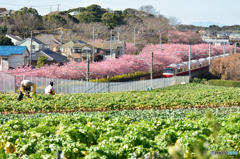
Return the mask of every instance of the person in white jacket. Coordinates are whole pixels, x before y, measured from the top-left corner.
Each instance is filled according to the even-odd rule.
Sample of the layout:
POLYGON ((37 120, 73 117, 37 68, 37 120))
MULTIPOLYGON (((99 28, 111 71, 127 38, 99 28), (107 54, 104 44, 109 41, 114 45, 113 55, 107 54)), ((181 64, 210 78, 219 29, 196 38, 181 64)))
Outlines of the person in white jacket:
POLYGON ((49 85, 45 88, 45 94, 49 94, 47 95, 51 94, 54 95, 55 93, 54 89, 53 88, 53 82, 51 81, 49 85))

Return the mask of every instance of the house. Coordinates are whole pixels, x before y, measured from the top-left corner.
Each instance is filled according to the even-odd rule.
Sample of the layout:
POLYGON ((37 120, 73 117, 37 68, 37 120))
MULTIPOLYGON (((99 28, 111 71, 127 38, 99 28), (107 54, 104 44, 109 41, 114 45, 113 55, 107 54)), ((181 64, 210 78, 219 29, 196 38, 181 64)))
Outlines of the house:
POLYGON ((55 63, 68 62, 69 60, 68 61, 67 57, 52 51, 47 49, 48 50, 40 50, 37 52, 33 54, 32 55, 32 65, 35 66, 37 65, 37 62, 40 54, 41 55, 48 57, 47 60, 47 64, 50 64, 48 65, 55 63))
POLYGON ((29 63, 29 52, 26 46, 0 46, 0 71, 4 70, 5 69, 9 69, 11 67, 16 67, 20 65, 27 65, 25 64, 29 63))
POLYGON ((0 13, 6 11, 8 10, 5 8, 0 8, 0 13))
POLYGON ((46 45, 48 49, 52 50, 52 51, 56 52, 60 51, 59 49, 61 45, 61 42, 57 40, 54 36, 55 35, 49 34, 42 34, 39 36, 34 37, 39 41, 46 45))
MULTIPOLYGON (((103 53, 102 49, 103 43, 94 43, 94 47, 95 47, 96 51, 96 54, 97 58, 93 60, 95 61, 99 61, 103 60, 103 53)), ((92 45, 93 43, 91 42, 92 43, 87 43, 90 45, 92 45)))
MULTIPOLYGON (((40 50, 43 50, 48 49, 48 46, 46 45, 42 42, 37 39, 38 38, 33 37, 32 40, 32 53, 34 53, 40 50)), ((30 52, 31 40, 31 38, 28 38, 24 40, 17 45, 20 46, 26 46, 30 52)))
POLYGON ((9 16, 13 14, 14 14, 15 11, 13 10, 8 10, 0 12, 0 17, 9 16))
POLYGON ((20 43, 23 39, 19 36, 17 36, 13 35, 9 34, 4 35, 9 38, 10 38, 14 45, 16 45, 20 43))
MULTIPOLYGON (((69 60, 72 61, 81 62, 85 60, 89 57, 91 61, 92 57, 92 45, 86 43, 78 40, 79 41, 70 41, 62 46, 62 54, 68 57, 69 60)), ((95 53, 94 54, 94 59, 97 59, 97 53, 96 55, 97 50, 98 49, 94 48, 95 53)))
POLYGON ((71 11, 73 12, 69 12, 69 13, 71 16, 75 16, 81 13, 80 11, 71 11))
POLYGON ((227 33, 217 33, 217 38, 229 39, 228 38, 228 37, 227 33))
POLYGON ((103 42, 102 50, 103 52, 103 59, 117 58, 120 57, 120 56, 125 54, 126 47, 126 43, 123 41, 111 40, 113 41, 107 40, 103 42))
POLYGON ((229 40, 234 41, 240 41, 240 33, 231 33, 229 37, 229 40))

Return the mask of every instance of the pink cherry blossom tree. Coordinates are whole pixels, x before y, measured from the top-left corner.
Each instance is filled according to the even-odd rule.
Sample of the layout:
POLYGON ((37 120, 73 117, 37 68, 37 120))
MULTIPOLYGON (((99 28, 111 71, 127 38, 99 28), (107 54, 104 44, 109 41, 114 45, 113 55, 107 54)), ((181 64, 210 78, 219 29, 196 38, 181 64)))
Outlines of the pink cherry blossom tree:
MULTIPOLYGON (((179 63, 184 61, 188 61, 189 45, 183 44, 162 44, 163 51, 162 52, 160 44, 155 45, 151 44, 147 44, 138 55, 131 55, 125 54, 118 58, 114 59, 107 59, 103 61, 99 62, 94 62, 90 64, 90 78, 98 78, 117 75, 133 73, 137 71, 141 71, 146 72, 150 70, 151 56, 151 52, 154 52, 153 59, 153 70, 161 70, 163 67, 173 63, 179 63)), ((59 66, 56 64, 49 65, 51 66, 46 65, 40 68, 25 67, 21 66, 14 68, 16 69, 5 71, 8 73, 19 76, 49 77, 52 78, 75 79, 85 79, 86 73, 86 61, 82 62, 71 62, 67 63, 63 66, 59 66)), ((198 44, 191 46, 191 51, 192 59, 197 59, 209 56, 209 44, 198 44)), ((212 56, 215 55, 223 54, 223 46, 212 46, 211 48, 212 56)), ((226 46, 225 53, 234 52, 234 46, 226 46)), ((240 51, 238 47, 236 51, 240 51)))

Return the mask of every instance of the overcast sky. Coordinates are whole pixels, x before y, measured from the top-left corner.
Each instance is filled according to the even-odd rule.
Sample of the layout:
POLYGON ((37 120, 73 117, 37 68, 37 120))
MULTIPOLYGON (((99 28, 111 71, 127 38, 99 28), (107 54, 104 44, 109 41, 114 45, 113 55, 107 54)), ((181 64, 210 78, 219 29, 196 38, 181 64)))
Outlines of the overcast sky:
POLYGON ((237 24, 240 25, 239 17, 240 15, 240 10, 239 8, 240 4, 240 0, 178 0, 119 0, 121 1, 115 0, 36 0, 38 1, 30 0, 21 0, 23 1, 15 0, 0 2, 0 8, 5 8, 10 9, 17 10, 23 7, 31 7, 36 8, 40 15, 45 15, 52 11, 58 11, 58 3, 59 5, 59 10, 62 11, 74 8, 81 7, 86 7, 93 4, 97 4, 104 8, 109 8, 113 10, 123 10, 127 8, 139 9, 142 5, 151 5, 161 14, 167 17, 172 16, 176 17, 183 24, 191 24, 194 22, 215 22, 216 24, 229 25, 233 25, 237 24))

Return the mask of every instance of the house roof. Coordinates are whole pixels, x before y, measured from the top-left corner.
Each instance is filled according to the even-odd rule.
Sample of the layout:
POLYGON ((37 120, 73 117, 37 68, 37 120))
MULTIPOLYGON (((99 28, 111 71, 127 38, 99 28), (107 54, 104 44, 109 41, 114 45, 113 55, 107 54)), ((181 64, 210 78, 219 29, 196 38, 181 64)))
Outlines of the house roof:
POLYGON ((14 14, 15 11, 13 10, 8 10, 0 12, 0 14, 5 15, 9 15, 14 14))
MULTIPOLYGON (((123 41, 117 41, 113 40, 112 43, 112 49, 117 49, 119 47, 124 47, 125 46, 125 42, 123 41)), ((103 44, 102 49, 109 50, 110 50, 110 41, 104 41, 103 44)))
POLYGON ((80 40, 76 40, 76 43, 87 44, 86 42, 80 40))
POLYGON ((41 36, 34 37, 36 38, 36 39, 47 45, 52 45, 61 44, 57 39, 56 40, 52 34, 41 34, 41 36))
POLYGON ((0 8, 0 12, 3 12, 8 10, 5 8, 0 8))
MULTIPOLYGON (((34 37, 33 36, 32 40, 37 43, 40 44, 45 44, 43 43, 34 37)), ((20 45, 25 42, 29 40, 31 40, 31 38, 29 37, 25 39, 18 44, 19 45, 20 45)))
POLYGON ((68 13, 73 16, 80 14, 78 13, 82 13, 79 11, 73 11, 68 13))
MULTIPOLYGON (((102 48, 103 47, 103 43, 94 43, 94 47, 97 48, 102 48)), ((87 43, 90 45, 92 45, 92 43, 87 43)))
POLYGON ((58 62, 68 61, 66 56, 64 56, 50 50, 42 50, 37 52, 33 54, 32 55, 32 60, 38 60, 39 55, 43 55, 48 57, 47 61, 51 61, 58 62))
POLYGON ((0 56, 5 56, 18 55, 16 54, 22 55, 25 51, 27 48, 26 46, 0 46, 0 56))
POLYGON ((90 47, 91 49, 92 45, 86 43, 80 40, 78 40, 78 42, 69 41, 69 42, 64 44, 63 47, 76 47, 81 48, 85 46, 90 47))
POLYGON ((6 36, 10 36, 9 37, 18 41, 22 41, 23 39, 21 37, 10 34, 6 34, 6 36))

